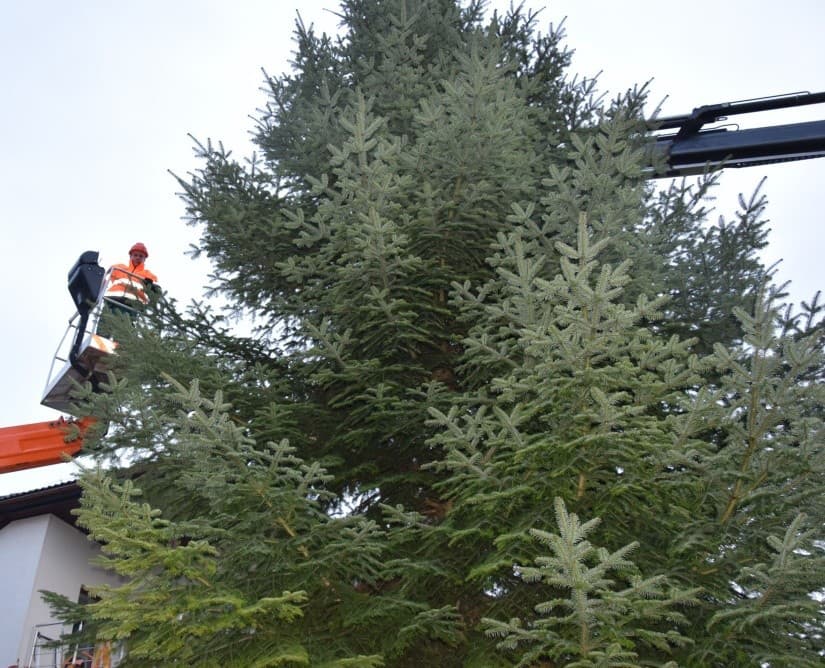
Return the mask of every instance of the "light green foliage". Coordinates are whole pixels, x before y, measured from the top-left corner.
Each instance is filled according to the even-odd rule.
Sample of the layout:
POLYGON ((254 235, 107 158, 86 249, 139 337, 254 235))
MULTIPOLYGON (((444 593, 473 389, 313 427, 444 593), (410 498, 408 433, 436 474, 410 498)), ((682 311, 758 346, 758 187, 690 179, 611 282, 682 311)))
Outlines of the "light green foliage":
POLYGON ((520 657, 518 666, 530 666, 545 659, 566 666, 637 666, 638 646, 654 646, 666 655, 672 647, 679 647, 689 641, 673 627, 686 621, 675 607, 694 602, 694 593, 680 592, 668 587, 664 577, 642 578, 627 556, 639 545, 634 542, 613 552, 593 546, 586 538, 600 524, 598 518, 582 523, 576 515, 568 513, 563 501, 557 497, 554 503, 558 534, 534 529, 529 533, 551 553, 535 559, 535 566, 515 565, 516 574, 526 583, 540 583, 546 589, 559 594, 552 599, 538 603, 533 608, 542 617, 526 623, 517 618, 504 622, 488 619, 483 620, 487 635, 499 639, 499 648, 511 650, 527 645, 520 657), (663 621, 667 631, 656 630, 663 621))
POLYGON ((821 479, 825 464, 820 408, 825 400, 822 384, 809 382, 812 371, 823 367, 821 325, 781 331, 775 288, 758 290, 754 313, 738 312, 744 331, 744 348, 733 352, 717 344, 713 359, 722 376, 718 390, 701 396, 695 409, 711 418, 703 429, 713 426, 715 451, 708 456, 705 489, 708 517, 700 523, 695 517, 684 526, 684 534, 706 591, 717 601, 710 623, 725 641, 714 633, 703 637, 699 647, 712 654, 735 638, 749 655, 765 657, 765 662, 792 665, 810 665, 815 646, 821 649, 823 622, 822 604, 811 597, 821 589, 823 554, 820 531, 825 513, 825 497, 815 481, 821 479), (794 658, 779 658, 788 651, 794 658))
POLYGON ((686 342, 659 339, 638 324, 644 314, 655 313, 655 305, 642 298, 634 309, 616 302, 626 279, 627 265, 598 267, 597 257, 605 242, 590 242, 584 216, 580 217, 577 249, 560 244, 561 272, 552 282, 538 278, 543 256, 522 242, 517 232, 500 240, 501 254, 497 259, 498 292, 479 295, 464 290, 456 291, 469 320, 477 323, 467 340, 467 375, 480 380, 492 370, 493 376, 447 414, 431 409, 435 423, 444 428, 432 439, 446 450, 446 459, 437 466, 455 473, 441 486, 444 494, 458 505, 488 503, 480 514, 473 510, 473 521, 484 523, 484 516, 509 517, 508 527, 530 528, 537 501, 560 495, 605 518, 621 515, 623 524, 633 521, 638 529, 655 527, 662 519, 663 491, 687 499, 692 482, 670 473, 681 454, 673 448, 669 418, 663 408, 698 378, 695 360, 688 355, 686 342), (514 526, 515 516, 524 515, 514 526))
POLYGON ((820 527, 812 527, 804 515, 799 515, 790 523, 783 537, 768 535, 769 560, 741 568, 737 583, 747 598, 737 605, 715 612, 707 626, 712 630, 722 627, 728 637, 734 637, 749 644, 751 656, 760 662, 771 665, 814 666, 820 663, 811 650, 818 647, 824 617, 821 582, 824 557, 821 545, 816 545, 820 527), (776 634, 780 629, 783 637, 777 647, 776 634))
MULTIPOLYGON (((126 579, 123 585, 92 590, 100 600, 91 605, 99 639, 116 640, 128 638, 129 656, 148 660, 231 665, 315 665, 325 657, 335 656, 337 647, 313 648, 305 641, 307 617, 312 618, 314 605, 334 605, 342 582, 347 590, 356 576, 369 583, 386 576, 387 568, 381 561, 380 531, 372 523, 355 518, 331 518, 321 510, 325 472, 316 464, 305 464, 284 441, 260 449, 229 418, 219 393, 212 401, 201 396, 196 383, 187 389, 167 378, 174 389, 171 400, 179 406, 176 413, 166 415, 168 439, 160 458, 168 475, 163 481, 176 486, 180 506, 168 514, 187 518, 179 521, 165 520, 160 510, 140 501, 141 491, 128 479, 120 486, 100 471, 89 471, 83 476, 84 497, 78 520, 104 548, 100 564, 126 579)), ((375 657, 362 657, 354 665, 377 665, 375 657)))
MULTIPOLYGON (((93 605, 95 618, 99 623, 98 638, 113 640, 129 638, 129 653, 136 658, 167 661, 172 657, 187 662, 198 656, 200 648, 216 642, 242 644, 242 638, 266 628, 267 634, 289 638, 289 625, 300 617, 305 592, 287 592, 250 601, 240 591, 231 589, 216 579, 217 551, 201 539, 178 544, 187 537, 182 527, 161 520, 159 512, 135 500, 138 491, 127 483, 121 489, 99 473, 90 474, 86 482, 86 501, 79 520, 82 526, 106 526, 90 536, 103 544, 104 555, 98 562, 127 580, 121 587, 97 587, 90 592, 101 600, 93 605)), ((289 649, 287 639, 266 659, 255 658, 256 663, 273 665, 298 656, 307 658, 299 645, 289 649)))

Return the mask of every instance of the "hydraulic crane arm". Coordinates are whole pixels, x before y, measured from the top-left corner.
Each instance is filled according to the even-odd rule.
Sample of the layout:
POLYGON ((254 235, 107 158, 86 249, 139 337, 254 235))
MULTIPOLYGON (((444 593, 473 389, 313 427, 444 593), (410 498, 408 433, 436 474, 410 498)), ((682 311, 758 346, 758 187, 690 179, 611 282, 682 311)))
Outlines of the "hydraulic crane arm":
POLYGON ((705 124, 728 120, 731 116, 825 103, 825 92, 815 93, 802 93, 698 107, 689 114, 655 119, 649 122, 656 132, 678 130, 674 133, 656 135, 655 148, 667 161, 667 170, 655 176, 662 177, 684 176, 701 173, 709 167, 743 167, 821 157, 825 157, 825 120, 747 129, 711 128, 702 130, 705 124))
POLYGON ((0 473, 4 473, 62 462, 66 456, 71 456, 80 451, 83 443, 83 434, 95 420, 91 418, 82 418, 78 420, 60 420, 0 428, 0 473))

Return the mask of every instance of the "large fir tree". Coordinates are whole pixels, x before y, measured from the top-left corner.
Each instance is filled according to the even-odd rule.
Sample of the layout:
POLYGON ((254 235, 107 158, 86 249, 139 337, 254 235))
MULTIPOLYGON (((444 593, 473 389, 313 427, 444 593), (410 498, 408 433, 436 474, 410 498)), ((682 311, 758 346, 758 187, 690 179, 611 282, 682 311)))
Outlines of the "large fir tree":
POLYGON ((536 17, 517 10, 485 20, 483 3, 448 0, 344 0, 340 9, 342 36, 335 41, 298 24, 293 72, 268 79, 268 101, 255 128, 259 156, 242 164, 220 146, 200 145, 201 169, 181 181, 190 222, 201 231, 200 250, 213 262, 215 291, 254 322, 250 336, 235 334, 229 320, 200 305, 181 315, 174 304, 161 303, 134 328, 116 322, 121 348, 107 393, 78 397, 110 426, 91 448, 115 467, 86 473, 80 522, 104 547, 104 562, 126 579, 82 612, 53 598, 67 616, 83 614, 99 639, 124 640, 132 664, 372 666, 621 665, 817 665, 823 650, 823 610, 814 593, 823 581, 822 327, 816 303, 805 318, 779 310, 781 299, 756 255, 765 242, 762 197, 745 202, 736 220, 709 225, 703 199, 716 177, 655 192, 647 180, 643 88, 604 103, 591 80, 570 77, 561 29, 538 34, 536 17))

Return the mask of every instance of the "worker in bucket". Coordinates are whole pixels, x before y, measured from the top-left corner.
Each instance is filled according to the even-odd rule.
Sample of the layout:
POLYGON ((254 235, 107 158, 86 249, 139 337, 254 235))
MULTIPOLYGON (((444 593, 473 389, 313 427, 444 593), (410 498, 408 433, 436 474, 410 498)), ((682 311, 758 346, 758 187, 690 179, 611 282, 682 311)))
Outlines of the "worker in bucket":
POLYGON ((145 261, 148 257, 148 251, 144 243, 138 242, 129 249, 129 264, 117 264, 112 267, 110 278, 104 297, 107 303, 114 312, 125 312, 131 315, 150 302, 147 290, 158 291, 157 276, 145 267, 145 261))

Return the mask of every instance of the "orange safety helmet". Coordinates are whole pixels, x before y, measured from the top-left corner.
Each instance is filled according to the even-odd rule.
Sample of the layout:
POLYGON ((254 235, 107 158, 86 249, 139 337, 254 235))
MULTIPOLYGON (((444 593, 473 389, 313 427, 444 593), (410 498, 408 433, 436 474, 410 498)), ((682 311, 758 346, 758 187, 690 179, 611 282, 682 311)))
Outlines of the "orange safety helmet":
POLYGON ((137 242, 130 248, 129 253, 130 254, 135 251, 142 252, 147 259, 149 255, 148 251, 145 245, 141 242, 137 242))

